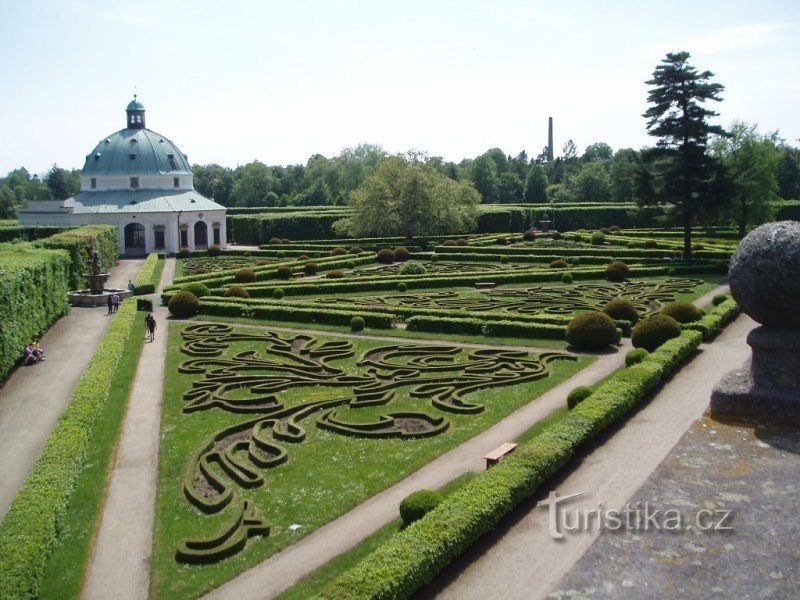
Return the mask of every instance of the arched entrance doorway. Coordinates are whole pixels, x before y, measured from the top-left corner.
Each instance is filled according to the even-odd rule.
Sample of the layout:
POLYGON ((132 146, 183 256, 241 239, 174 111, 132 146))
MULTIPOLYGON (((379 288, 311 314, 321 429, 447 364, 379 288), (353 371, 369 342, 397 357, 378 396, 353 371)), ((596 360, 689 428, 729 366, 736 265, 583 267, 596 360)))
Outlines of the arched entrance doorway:
POLYGON ((139 223, 130 223, 124 227, 125 251, 125 255, 130 256, 141 256, 145 255, 145 229, 143 225, 139 223))
POLYGON ((202 221, 199 221, 194 224, 194 244, 196 249, 200 249, 208 247, 208 229, 206 223, 202 221))

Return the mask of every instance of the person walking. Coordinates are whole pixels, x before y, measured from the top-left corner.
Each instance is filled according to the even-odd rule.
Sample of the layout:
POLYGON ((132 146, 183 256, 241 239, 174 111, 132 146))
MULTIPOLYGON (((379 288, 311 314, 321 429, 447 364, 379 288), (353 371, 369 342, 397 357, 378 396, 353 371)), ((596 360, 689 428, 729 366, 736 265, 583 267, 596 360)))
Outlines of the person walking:
POLYGON ((133 295, 135 294, 135 285, 130 279, 127 287, 129 292, 133 295))
POLYGON ((149 335, 149 341, 153 343, 154 339, 156 328, 156 323, 155 319, 150 312, 145 319, 146 331, 149 335))
POLYGON ((113 310, 113 295, 109 294, 107 297, 108 313, 106 314, 112 314, 113 310))

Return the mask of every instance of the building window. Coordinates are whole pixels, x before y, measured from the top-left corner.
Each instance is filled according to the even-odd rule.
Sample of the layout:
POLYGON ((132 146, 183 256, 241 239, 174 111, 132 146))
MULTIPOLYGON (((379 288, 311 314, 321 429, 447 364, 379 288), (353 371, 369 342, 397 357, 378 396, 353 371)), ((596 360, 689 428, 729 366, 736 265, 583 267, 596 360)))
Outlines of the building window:
POLYGON ((97 182, 96 178, 91 178, 90 181, 90 185, 91 189, 96 189, 97 186, 97 182))
POLYGON ((130 177, 130 187, 134 189, 138 189, 139 187, 139 177, 130 177))
POLYGON ((173 184, 175 188, 181 187, 180 186, 180 178, 178 177, 174 177, 173 180, 173 184))
POLYGON ((142 122, 141 119, 141 115, 137 115, 136 117, 136 121, 137 123, 141 123, 142 122))
POLYGON ((136 158, 136 154, 134 153, 129 154, 130 160, 135 160, 136 158))

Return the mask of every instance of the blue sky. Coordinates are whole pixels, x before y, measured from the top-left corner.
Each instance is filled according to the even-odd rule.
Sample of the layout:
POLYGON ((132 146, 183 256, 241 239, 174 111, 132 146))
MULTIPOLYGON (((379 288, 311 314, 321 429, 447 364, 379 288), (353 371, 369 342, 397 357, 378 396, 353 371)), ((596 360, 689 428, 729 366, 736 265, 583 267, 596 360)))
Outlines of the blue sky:
POLYGON ((795 146, 800 135, 800 3, 791 1, 555 2, 496 0, 363 2, 354 0, 320 1, 91 1, 49 2, 4 2, 0 25, 0 175, 23 164, 33 172, 45 172, 54 162, 65 168, 81 168, 86 154, 106 135, 124 127, 124 108, 136 89, 147 110, 148 127, 173 139, 193 163, 217 163, 232 167, 257 159, 268 164, 305 163, 311 154, 336 155, 342 148, 364 142, 379 144, 392 153, 418 149, 456 161, 498 146, 510 154, 538 154, 546 142, 547 116, 554 116, 557 153, 570 137, 580 148, 602 140, 616 149, 652 144, 645 131, 646 81, 667 51, 688 50, 696 67, 711 70, 726 87, 718 121, 725 126, 735 119, 758 123, 762 131, 777 130, 795 146))

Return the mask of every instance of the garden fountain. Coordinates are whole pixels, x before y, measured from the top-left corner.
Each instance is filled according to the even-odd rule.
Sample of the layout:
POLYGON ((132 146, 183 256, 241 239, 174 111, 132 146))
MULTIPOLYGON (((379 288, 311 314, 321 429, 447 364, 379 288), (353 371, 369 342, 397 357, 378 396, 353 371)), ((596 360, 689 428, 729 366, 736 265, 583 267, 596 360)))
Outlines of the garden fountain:
POLYGON ((91 272, 83 274, 88 283, 88 289, 71 291, 68 293, 69 301, 72 306, 103 306, 107 304, 109 296, 115 293, 119 295, 121 300, 132 295, 129 290, 115 289, 106 289, 105 284, 110 275, 108 272, 101 272, 100 257, 99 252, 95 250, 91 252, 90 265, 91 263, 91 272))

